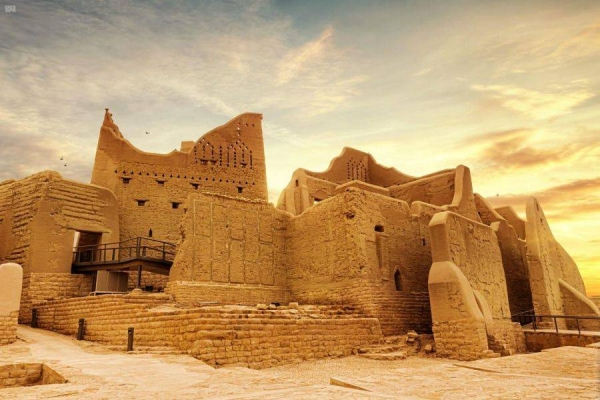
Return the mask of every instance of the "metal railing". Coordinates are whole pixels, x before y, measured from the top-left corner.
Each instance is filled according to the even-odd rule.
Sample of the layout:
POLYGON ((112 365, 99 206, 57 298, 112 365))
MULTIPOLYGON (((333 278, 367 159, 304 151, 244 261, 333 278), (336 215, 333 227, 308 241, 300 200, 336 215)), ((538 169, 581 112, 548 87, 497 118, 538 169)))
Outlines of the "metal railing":
POLYGON ((593 331, 600 331, 600 317, 596 316, 586 316, 564 315, 538 315, 532 312, 531 311, 519 313, 512 315, 511 320, 514 322, 518 322, 522 325, 526 325, 531 324, 534 331, 545 328, 539 328, 538 326, 544 323, 544 317, 548 323, 550 319, 553 321, 554 329, 558 334, 559 330, 557 319, 571 320, 575 320, 576 327, 579 335, 581 334, 581 329, 580 320, 594 320, 598 322, 598 327, 593 331))
POLYGON ((138 259, 145 259, 157 261, 162 261, 166 263, 172 263, 175 256, 175 245, 168 242, 142 237, 138 237, 119 242, 96 245, 79 246, 74 248, 72 263, 76 265, 87 265, 117 263, 129 260, 138 259))

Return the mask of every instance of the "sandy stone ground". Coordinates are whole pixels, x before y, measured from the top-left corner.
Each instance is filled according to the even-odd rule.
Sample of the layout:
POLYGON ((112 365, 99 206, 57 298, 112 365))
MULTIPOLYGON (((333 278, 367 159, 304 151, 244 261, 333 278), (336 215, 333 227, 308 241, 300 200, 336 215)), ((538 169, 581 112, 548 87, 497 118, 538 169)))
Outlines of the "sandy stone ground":
POLYGON ((68 383, 0 389, 0 399, 146 399, 380 399, 483 399, 487 398, 510 399, 555 399, 559 398, 600 399, 600 349, 590 348, 566 347, 531 354, 467 362, 458 362, 433 358, 411 357, 404 360, 390 361, 369 360, 357 356, 306 362, 257 371, 239 367, 213 368, 187 355, 128 354, 108 349, 100 345, 41 330, 20 326, 18 332, 20 341, 0 348, 0 364, 27 362, 43 362, 66 378, 68 383))

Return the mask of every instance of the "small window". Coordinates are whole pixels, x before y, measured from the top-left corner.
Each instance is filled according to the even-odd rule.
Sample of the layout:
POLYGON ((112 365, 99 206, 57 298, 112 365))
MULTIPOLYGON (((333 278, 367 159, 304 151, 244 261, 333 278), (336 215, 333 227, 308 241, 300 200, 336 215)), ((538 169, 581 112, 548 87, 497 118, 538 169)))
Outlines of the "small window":
POLYGON ((243 187, 239 186, 237 188, 237 192, 239 193, 243 193, 243 187))
POLYGON ((178 209, 180 204, 179 202, 174 202, 170 203, 172 204, 172 209, 178 209))
POLYGON ((394 275, 394 279, 396 291, 402 291, 402 278, 400 273, 397 269, 394 275))
POLYGON ((145 206, 146 200, 137 200, 137 205, 140 206, 145 206))
POLYGON ((164 186, 165 181, 163 180, 157 180, 157 184, 160 186, 164 186))
POLYGON ((298 187, 299 185, 299 180, 295 180, 295 186, 298 187))
POLYGON ((191 183, 191 184, 194 189, 194 190, 198 190, 199 184, 197 183, 191 183))
POLYGON ((422 240, 421 238, 422 246, 426 246, 426 239, 423 238, 422 240))
POLYGON ((128 185, 130 182, 131 178, 128 178, 124 177, 123 176, 122 181, 124 185, 128 185))
POLYGON ((377 232, 384 232, 384 227, 381 225, 376 225, 374 229, 376 233, 377 232))

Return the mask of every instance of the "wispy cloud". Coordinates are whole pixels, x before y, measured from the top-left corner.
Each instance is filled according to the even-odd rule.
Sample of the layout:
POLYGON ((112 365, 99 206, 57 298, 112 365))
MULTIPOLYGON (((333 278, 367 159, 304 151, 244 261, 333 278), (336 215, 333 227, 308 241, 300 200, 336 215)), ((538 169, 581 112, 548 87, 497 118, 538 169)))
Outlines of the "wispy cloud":
POLYGON ((590 56, 600 52, 600 24, 594 24, 583 29, 561 44, 550 54, 551 57, 568 58, 570 59, 590 56))
POLYGON ((572 109, 596 95, 587 88, 577 88, 572 84, 565 86, 554 86, 552 91, 543 92, 509 85, 472 85, 471 88, 476 91, 487 93, 491 98, 498 101, 501 106, 526 115, 536 120, 546 119, 570 113, 572 109))
POLYGON ((427 75, 434 69, 430 68, 424 68, 413 75, 413 77, 418 77, 427 75))
POLYGON ((568 165, 586 159, 600 157, 600 139, 591 136, 574 138, 566 143, 562 143, 553 141, 549 143, 544 136, 543 132, 529 128, 520 128, 510 130, 488 133, 468 138, 462 144, 474 149, 477 162, 487 169, 516 170, 524 168, 544 167, 551 165, 568 165))
POLYGON ((527 200, 531 196, 536 197, 542 206, 546 211, 547 216, 555 221, 576 220, 583 218, 598 218, 593 216, 600 214, 600 177, 575 181, 564 184, 547 188, 541 191, 526 194, 504 195, 496 197, 491 197, 488 199, 495 207, 504 206, 511 206, 517 210, 523 210, 527 200))
POLYGON ((315 41, 311 41, 296 49, 291 50, 278 65, 278 84, 286 83, 295 78, 304 70, 316 67, 318 67, 318 62, 327 56, 326 52, 328 47, 331 48, 332 46, 333 27, 328 26, 315 41))

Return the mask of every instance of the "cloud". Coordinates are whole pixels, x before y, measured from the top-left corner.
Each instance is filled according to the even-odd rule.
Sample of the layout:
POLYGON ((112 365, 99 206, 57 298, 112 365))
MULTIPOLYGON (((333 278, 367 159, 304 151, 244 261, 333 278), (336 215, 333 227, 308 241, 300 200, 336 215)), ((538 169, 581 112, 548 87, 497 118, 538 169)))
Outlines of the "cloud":
POLYGON ((594 55, 600 51, 600 24, 596 24, 584 28, 580 31, 561 44, 551 53, 550 57, 557 57, 567 59, 586 57, 594 55))
POLYGON ((298 76, 300 72, 308 68, 315 67, 318 61, 326 57, 325 53, 328 47, 332 47, 331 40, 333 33, 333 27, 329 26, 321 33, 320 37, 313 41, 307 43, 299 48, 290 51, 279 64, 278 69, 278 84, 286 83, 298 76))
POLYGON ((592 216, 600 214, 600 177, 590 179, 586 179, 569 182, 565 184, 554 186, 537 192, 524 194, 511 194, 494 197, 494 196, 487 198, 494 207, 511 206, 517 210, 523 210, 528 198, 533 196, 537 199, 544 209, 548 218, 557 221, 561 221, 578 220, 582 218, 595 218, 592 216))
POLYGON ((501 106, 520 113, 537 120, 541 120, 551 118, 570 113, 572 109, 596 95, 586 88, 576 88, 572 85, 562 86, 554 86, 552 92, 542 92, 523 88, 511 85, 472 85, 471 88, 476 91, 487 93, 491 98, 499 102, 501 106))
POLYGON ((426 68, 424 69, 423 69, 414 74, 413 77, 425 76, 426 75, 430 73, 433 69, 431 68, 426 68))
POLYGON ((478 162, 488 168, 514 169, 540 167, 580 162, 586 158, 600 156, 600 140, 591 135, 575 138, 571 138, 571 142, 562 144, 544 142, 544 136, 542 132, 534 129, 526 128, 508 130, 488 133, 466 139, 462 144, 475 149, 478 162))
MULTIPOLYGON (((86 151, 73 150, 71 158, 90 168, 104 108, 110 107, 127 138, 136 141, 136 131, 166 132, 137 144, 146 151, 161 153, 178 145, 177 137, 199 137, 197 122, 208 119, 207 130, 245 111, 261 112, 270 117, 275 114, 291 120, 308 115, 322 115, 347 107, 349 100, 358 95, 360 85, 366 78, 353 70, 350 55, 332 42, 333 27, 316 30, 317 38, 298 47, 291 39, 299 37, 289 16, 279 14, 268 1, 207 2, 196 8, 180 3, 165 6, 155 3, 107 1, 101 4, 87 3, 82 4, 29 2, 19 5, 17 13, 3 16, 0 33, 3 38, 0 77, 2 92, 0 99, 0 141, 4 148, 0 166, 3 175, 18 178, 42 168, 59 169, 51 163, 38 162, 26 167, 16 155, 34 152, 43 160, 51 159, 72 145, 86 151)), ((303 141, 281 122, 273 123, 274 131, 265 133, 293 145, 303 141)), ((87 174, 77 172, 76 176, 88 179, 87 174)))

